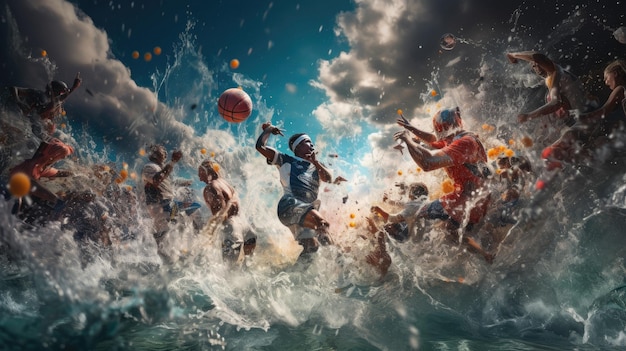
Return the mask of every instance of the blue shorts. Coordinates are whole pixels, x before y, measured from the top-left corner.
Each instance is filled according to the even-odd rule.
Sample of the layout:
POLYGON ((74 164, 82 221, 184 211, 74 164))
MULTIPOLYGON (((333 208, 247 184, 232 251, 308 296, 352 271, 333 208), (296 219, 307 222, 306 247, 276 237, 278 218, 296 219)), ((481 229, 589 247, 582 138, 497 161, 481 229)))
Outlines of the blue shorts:
POLYGON ((311 203, 303 201, 291 195, 285 195, 279 200, 277 211, 279 219, 283 225, 287 226, 296 225, 303 225, 306 214, 311 210, 319 208, 319 201, 315 201, 311 203))
POLYGON ((428 219, 438 219, 447 220, 450 218, 443 206, 440 200, 435 200, 428 205, 424 207, 420 211, 420 215, 428 219))
POLYGON ((444 208, 440 200, 436 200, 422 208, 422 209, 418 215, 428 219, 434 219, 447 220, 455 226, 459 227, 461 225, 457 221, 451 218, 444 208))
POLYGON ((316 237, 316 232, 312 229, 302 227, 307 213, 314 209, 318 209, 321 201, 317 200, 311 203, 303 201, 291 195, 284 195, 279 201, 277 210, 279 219, 281 223, 289 228, 293 234, 295 239, 298 240, 316 237))

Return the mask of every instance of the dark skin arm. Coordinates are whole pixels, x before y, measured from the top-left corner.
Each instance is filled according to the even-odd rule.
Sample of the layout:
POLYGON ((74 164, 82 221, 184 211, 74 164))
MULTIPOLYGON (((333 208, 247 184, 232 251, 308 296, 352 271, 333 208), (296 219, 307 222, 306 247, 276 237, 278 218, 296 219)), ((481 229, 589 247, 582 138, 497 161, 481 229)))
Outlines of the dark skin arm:
MULTIPOLYGON (((527 61, 533 63, 533 70, 539 75, 543 77, 550 77, 552 82, 558 82, 560 78, 560 74, 555 63, 543 54, 533 51, 522 51, 524 52, 507 53, 507 59, 512 63, 518 63, 518 60, 527 61)), ((522 123, 532 119, 553 113, 560 109, 562 107, 567 105, 567 102, 563 100, 558 84, 553 84, 549 91, 549 99, 550 101, 533 111, 526 113, 522 113, 518 115, 518 121, 522 123)))
POLYGON ((281 129, 272 125, 270 122, 267 122, 262 125, 262 133, 258 138, 256 144, 256 150, 264 156, 268 160, 273 160, 276 154, 275 150, 266 146, 268 140, 270 135, 279 135, 284 136, 281 129))
POLYGON ((171 160, 168 164, 166 164, 160 172, 156 173, 154 177, 153 178, 153 185, 158 187, 161 183, 165 179, 170 175, 173 169, 173 165, 179 161, 182 157, 182 151, 177 150, 172 153, 171 160))
POLYGON ((332 175, 325 165, 316 160, 315 153, 312 153, 308 155, 303 158, 310 162, 316 167, 321 181, 329 183, 333 182, 332 181, 332 175))

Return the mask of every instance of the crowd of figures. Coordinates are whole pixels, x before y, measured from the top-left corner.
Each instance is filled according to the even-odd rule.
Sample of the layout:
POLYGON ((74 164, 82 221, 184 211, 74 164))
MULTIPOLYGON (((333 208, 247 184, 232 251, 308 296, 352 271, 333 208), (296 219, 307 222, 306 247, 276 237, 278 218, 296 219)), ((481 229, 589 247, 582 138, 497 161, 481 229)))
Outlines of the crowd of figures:
MULTIPOLYGON (((388 240, 409 245, 425 240, 425 234, 434 226, 446 233, 447 240, 481 256, 488 263, 495 261, 498 245, 503 239, 503 229, 516 223, 519 213, 533 193, 550 185, 556 174, 581 165, 592 167, 622 152, 626 122, 626 61, 618 60, 609 63, 604 71, 604 82, 612 91, 603 105, 588 94, 577 77, 541 53, 528 51, 505 54, 511 63, 529 62, 534 72, 545 80, 547 91, 544 104, 535 110, 518 114, 518 123, 543 118, 542 126, 555 138, 547 141, 541 156, 544 162, 540 169, 530 167, 533 162, 523 155, 501 154, 493 163, 478 133, 464 129, 461 107, 449 106, 436 112, 432 118, 432 132, 417 128, 401 114, 396 123, 402 128, 393 137, 404 145, 413 161, 425 172, 443 170, 451 182, 450 190, 434 198, 425 183, 398 184, 405 196, 401 201, 384 196, 381 203, 372 204, 366 225, 371 247, 364 260, 383 277, 392 263, 387 248, 388 240)), ((183 217, 189 218, 197 232, 218 234, 224 261, 240 263, 255 252, 258 235, 240 214, 238 191, 222 176, 218 165, 210 159, 202 161, 197 170, 197 178, 205 184, 201 195, 211 215, 207 222, 196 217, 202 205, 194 201, 191 179, 177 179, 173 177, 174 168, 184 155, 181 151, 172 150, 168 161, 168 151, 162 144, 151 145, 147 153, 149 160, 142 169, 139 189, 121 185, 118 171, 102 165, 90 166, 91 184, 73 185, 69 179, 61 190, 52 179, 71 178, 84 166, 76 164, 61 170, 53 166, 62 159, 70 163, 75 150, 56 134, 55 119, 66 114, 62 104, 82 83, 78 73, 71 88, 61 81, 51 81, 44 91, 14 87, 8 87, 11 105, 30 121, 36 146, 30 158, 18 160, 18 155, 2 153, 2 175, 5 185, 11 176, 20 173, 26 174, 33 184, 28 198, 15 200, 13 214, 30 225, 39 226, 59 220, 74 236, 79 243, 94 243, 106 247, 133 236, 132 227, 119 223, 142 208, 150 215, 153 236, 163 262, 173 261, 165 240, 183 217)), ((278 169, 283 193, 277 205, 277 217, 291 232, 302 249, 299 261, 311 262, 321 245, 334 245, 341 254, 350 254, 351 249, 335 240, 337 233, 322 211, 319 196, 321 183, 332 183, 345 178, 332 176, 330 169, 317 159, 313 139, 305 133, 294 134, 287 142, 293 155, 281 152, 267 144, 271 136, 284 136, 283 130, 267 122, 262 125, 255 147, 268 163, 278 169)), ((3 186, 6 201, 12 200, 10 190, 3 186)))

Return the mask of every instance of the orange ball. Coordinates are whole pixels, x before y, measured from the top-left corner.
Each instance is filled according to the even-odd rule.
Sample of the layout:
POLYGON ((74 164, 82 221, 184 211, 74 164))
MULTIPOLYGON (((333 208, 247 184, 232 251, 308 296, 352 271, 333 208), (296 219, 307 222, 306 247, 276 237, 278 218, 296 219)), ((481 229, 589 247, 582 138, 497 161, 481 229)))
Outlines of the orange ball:
POLYGON ((202 155, 206 154, 207 150, 203 148, 200 150, 201 154, 204 154, 202 155))
POLYGON ((444 193, 451 193, 453 190, 454 192, 454 186, 451 180, 450 179, 446 179, 442 184, 442 189, 444 193))
POLYGON ((436 91, 437 90, 431 90, 430 95, 434 97, 438 95, 436 91))
POLYGON ((230 61, 230 65, 231 69, 236 69, 238 68, 240 63, 238 59, 233 59, 230 61))
POLYGON ((131 53, 133 59, 138 59, 140 55, 138 51, 133 51, 132 54, 131 53))
POLYGON ((354 221, 350 221, 352 222, 349 222, 349 226, 352 228, 353 228, 357 225, 356 224, 354 221))
POLYGON ((146 152, 142 147, 138 152, 140 156, 145 156, 146 152))
POLYGON ((30 192, 31 184, 30 178, 24 172, 18 172, 11 176, 9 183, 9 190, 12 195, 16 197, 22 197, 26 195, 30 192))
POLYGON ((355 218, 355 214, 353 213, 351 213, 350 216, 350 218, 354 219, 355 218))
POLYGON ((398 170, 397 174, 400 176, 403 174, 402 170, 398 170))
POLYGON ((526 136, 524 136, 521 140, 522 144, 526 147, 532 147, 533 145, 533 141, 530 137, 526 136))
POLYGON ((217 163, 213 163, 213 169, 215 172, 219 172, 220 168, 220 167, 217 163))
POLYGON ((156 46, 155 48, 154 46, 153 53, 158 56, 159 55, 162 53, 162 49, 158 46, 156 46))
POLYGON ((146 52, 144 55, 144 59, 147 63, 148 62, 152 60, 152 54, 150 52, 146 52))
POLYGON ((47 51, 46 50, 42 50, 41 52, 41 56, 44 57, 48 56, 47 55, 47 51))
POLYGON ((400 109, 399 109, 395 112, 399 115, 402 115, 403 113, 404 112, 400 109))

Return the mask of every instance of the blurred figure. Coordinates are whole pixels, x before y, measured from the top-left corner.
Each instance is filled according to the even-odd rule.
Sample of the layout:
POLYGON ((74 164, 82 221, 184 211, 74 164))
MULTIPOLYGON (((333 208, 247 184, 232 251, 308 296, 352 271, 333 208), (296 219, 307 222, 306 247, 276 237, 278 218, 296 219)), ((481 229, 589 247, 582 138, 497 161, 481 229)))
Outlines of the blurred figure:
POLYGON ((78 72, 70 89, 65 82, 56 80, 50 82, 46 87, 45 91, 42 91, 29 88, 11 87, 10 92, 12 97, 24 115, 30 117, 33 128, 33 133, 40 139, 44 140, 55 131, 54 119, 64 114, 63 105, 65 100, 81 85, 82 81, 78 72))
POLYGON ((408 188, 408 195, 409 201, 403 204, 401 212, 391 214, 378 206, 372 206, 371 211, 381 216, 386 223, 383 230, 391 237, 397 241, 402 242, 421 233, 417 233, 417 214, 422 208, 427 200, 428 193, 428 189, 424 183, 411 183, 408 188))
POLYGON ((521 156, 504 156, 497 159, 498 174, 494 179, 499 181, 498 188, 501 189, 500 196, 489 209, 489 213, 481 230, 485 235, 491 250, 497 249, 497 247, 507 233, 499 229, 507 227, 508 228, 517 223, 518 219, 519 210, 524 207, 524 199, 527 192, 527 186, 530 182, 532 175, 532 169, 528 158, 521 156))
POLYGON ((481 254, 487 262, 492 263, 494 256, 483 249, 479 243, 465 234, 483 219, 490 201, 490 194, 486 187, 485 180, 492 174, 487 165, 487 156, 483 146, 478 136, 463 129, 460 111, 458 107, 453 109, 445 109, 437 112, 433 117, 434 134, 423 131, 413 126, 403 117, 397 120, 398 124, 407 130, 395 133, 394 138, 405 143, 409 153, 418 166, 427 172, 438 169, 443 169, 454 184, 454 191, 440 198, 425 205, 417 214, 417 218, 445 220, 450 239, 454 242, 458 241, 458 230, 463 223, 467 223, 462 239, 464 244, 472 251, 481 254), (419 141, 426 143, 428 147, 415 142, 408 132, 409 130, 419 141))
MULTIPOLYGON (((616 141, 618 136, 617 132, 623 132, 626 127, 626 96, 625 92, 626 82, 626 60, 618 59, 607 65, 604 71, 604 83, 611 89, 611 93, 604 105, 598 109, 588 113, 580 115, 578 123, 564 133, 560 139, 543 151, 542 156, 548 164, 549 168, 561 168, 561 161, 571 162, 580 159, 589 161, 593 159, 593 154, 598 148, 616 141)), ((616 147, 622 147, 620 142, 616 147)))
POLYGON ((332 240, 328 231, 329 224, 318 211, 320 204, 318 197, 320 181, 332 183, 332 176, 329 170, 317 160, 313 143, 311 139, 307 134, 301 133, 291 136, 288 143, 293 156, 282 153, 266 145, 270 135, 283 135, 281 130, 267 122, 262 125, 263 130, 256 143, 256 149, 267 159, 267 163, 276 166, 279 170, 284 193, 278 204, 278 215, 281 222, 289 228, 298 242, 304 249, 300 257, 306 256, 317 251, 320 243, 324 245, 332 244, 332 240))
MULTIPOLYGON (((550 117, 549 121, 544 123, 543 127, 549 130, 554 128, 554 132, 548 132, 549 138, 553 135, 559 135, 562 130, 568 126, 572 126, 576 121, 575 116, 569 112, 576 109, 580 112, 584 112, 588 110, 589 101, 582 85, 578 78, 551 60, 546 55, 533 51, 506 53, 509 62, 516 64, 520 60, 529 62, 534 73, 543 78, 548 89, 545 99, 545 104, 535 110, 518 114, 518 122, 523 123, 530 120, 542 117, 550 117)), ((556 137, 552 140, 549 140, 550 144, 556 137)))
MULTIPOLYGON (((70 95, 74 91, 81 85, 82 80, 78 72, 71 89, 67 87, 66 83, 56 80, 49 83, 44 91, 27 88, 11 87, 10 92, 12 97, 24 116, 27 116, 30 120, 33 134, 42 141, 36 153, 31 159, 26 161, 27 165, 20 165, 20 167, 33 168, 37 168, 29 164, 39 164, 38 168, 47 168, 44 176, 49 177, 72 175, 69 171, 59 173, 56 169, 51 167, 55 163, 71 155, 74 151, 72 147, 53 137, 56 127, 54 121, 55 118, 64 114, 63 106, 64 102, 70 95)), ((38 179, 37 175, 33 174, 34 179, 38 179)))
POLYGON ((174 185, 190 185, 190 181, 175 184, 171 178, 174 166, 181 159, 183 155, 181 151, 177 150, 172 153, 170 162, 166 163, 168 153, 163 145, 151 145, 149 157, 150 162, 144 165, 142 172, 142 180, 144 184, 145 199, 148 211, 154 222, 153 235, 157 243, 158 251, 162 258, 167 258, 164 252, 163 242, 169 229, 169 223, 176 221, 179 209, 177 203, 174 198, 174 185))
POLYGON ((220 175, 215 164, 210 160, 204 160, 198 168, 198 178, 206 184, 203 193, 203 197, 212 214, 214 219, 222 226, 221 231, 223 235, 222 241, 222 251, 224 259, 232 262, 237 260, 240 256, 242 248, 245 256, 252 255, 256 247, 257 236, 242 220, 238 215, 239 211, 239 200, 234 188, 224 179, 220 175))

